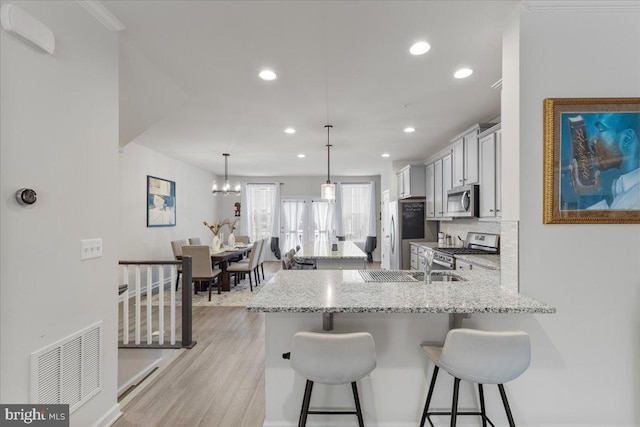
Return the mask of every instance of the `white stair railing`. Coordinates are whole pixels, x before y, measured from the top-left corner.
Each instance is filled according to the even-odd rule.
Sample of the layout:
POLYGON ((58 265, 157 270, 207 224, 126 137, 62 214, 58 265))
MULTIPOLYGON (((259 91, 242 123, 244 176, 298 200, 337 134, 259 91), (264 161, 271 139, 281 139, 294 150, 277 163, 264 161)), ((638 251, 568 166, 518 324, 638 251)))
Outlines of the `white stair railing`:
POLYGON ((121 303, 122 337, 119 344, 119 348, 191 348, 195 343, 192 339, 192 301, 191 296, 192 282, 191 257, 184 256, 181 261, 119 261, 122 268, 122 284, 127 286, 126 290, 121 294, 121 303), (176 292, 173 282, 179 264, 182 268, 182 288, 181 315, 182 341, 176 341, 176 313, 178 309, 176 302, 176 292), (168 283, 169 294, 169 315, 168 338, 165 323, 165 289, 168 283), (146 305, 146 343, 142 339, 143 300, 146 305), (133 325, 130 318, 130 307, 133 303, 133 325), (134 343, 130 343, 130 335, 133 330, 134 343), (169 273, 168 279, 165 275, 168 266, 169 273), (154 307, 157 313, 154 317, 154 307), (157 340, 153 339, 157 333, 157 340))

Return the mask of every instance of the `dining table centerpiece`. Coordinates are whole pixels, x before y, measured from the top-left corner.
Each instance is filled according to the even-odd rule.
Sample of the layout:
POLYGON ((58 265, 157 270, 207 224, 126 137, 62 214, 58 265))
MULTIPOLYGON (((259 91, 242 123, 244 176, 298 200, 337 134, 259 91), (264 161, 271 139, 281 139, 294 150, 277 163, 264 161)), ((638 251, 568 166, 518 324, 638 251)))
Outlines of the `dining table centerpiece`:
POLYGON ((210 229, 213 234, 212 245, 211 243, 211 248, 213 252, 217 252, 224 247, 223 243, 218 235, 223 225, 229 225, 229 221, 226 219, 221 222, 217 221, 212 224, 208 224, 207 221, 203 221, 203 224, 210 229))

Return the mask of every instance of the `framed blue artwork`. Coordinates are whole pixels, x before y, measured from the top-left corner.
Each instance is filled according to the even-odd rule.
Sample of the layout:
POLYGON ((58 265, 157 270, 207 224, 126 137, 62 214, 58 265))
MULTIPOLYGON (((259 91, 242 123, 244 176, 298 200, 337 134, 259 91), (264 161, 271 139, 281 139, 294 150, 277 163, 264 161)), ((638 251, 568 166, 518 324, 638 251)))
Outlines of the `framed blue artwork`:
POLYGON ((175 182, 152 176, 147 176, 147 227, 167 227, 176 225, 176 201, 175 182))
POLYGON ((564 223, 640 223, 640 98, 549 98, 544 100, 544 205, 543 222, 547 224, 564 223))

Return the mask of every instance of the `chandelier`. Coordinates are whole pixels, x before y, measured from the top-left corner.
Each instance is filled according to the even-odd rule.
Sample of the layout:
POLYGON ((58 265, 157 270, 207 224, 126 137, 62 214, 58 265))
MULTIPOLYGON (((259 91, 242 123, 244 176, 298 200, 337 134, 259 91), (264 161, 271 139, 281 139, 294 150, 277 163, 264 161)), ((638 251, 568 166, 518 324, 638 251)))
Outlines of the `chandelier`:
POLYGON ((241 188, 240 183, 237 183, 232 191, 231 188, 228 177, 228 158, 231 154, 225 153, 223 154, 225 161, 225 165, 224 182, 221 189, 219 189, 215 180, 213 181, 212 188, 212 194, 222 194, 226 196, 232 194, 239 196, 241 193, 241 188))

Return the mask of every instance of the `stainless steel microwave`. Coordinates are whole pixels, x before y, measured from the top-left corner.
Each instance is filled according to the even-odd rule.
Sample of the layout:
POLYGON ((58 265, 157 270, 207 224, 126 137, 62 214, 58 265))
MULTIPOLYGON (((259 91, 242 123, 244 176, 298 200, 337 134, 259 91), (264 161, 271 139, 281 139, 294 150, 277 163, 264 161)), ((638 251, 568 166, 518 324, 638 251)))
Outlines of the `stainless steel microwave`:
POLYGON ((474 217, 478 216, 479 210, 479 185, 468 185, 448 190, 446 204, 447 204, 446 217, 474 217))

